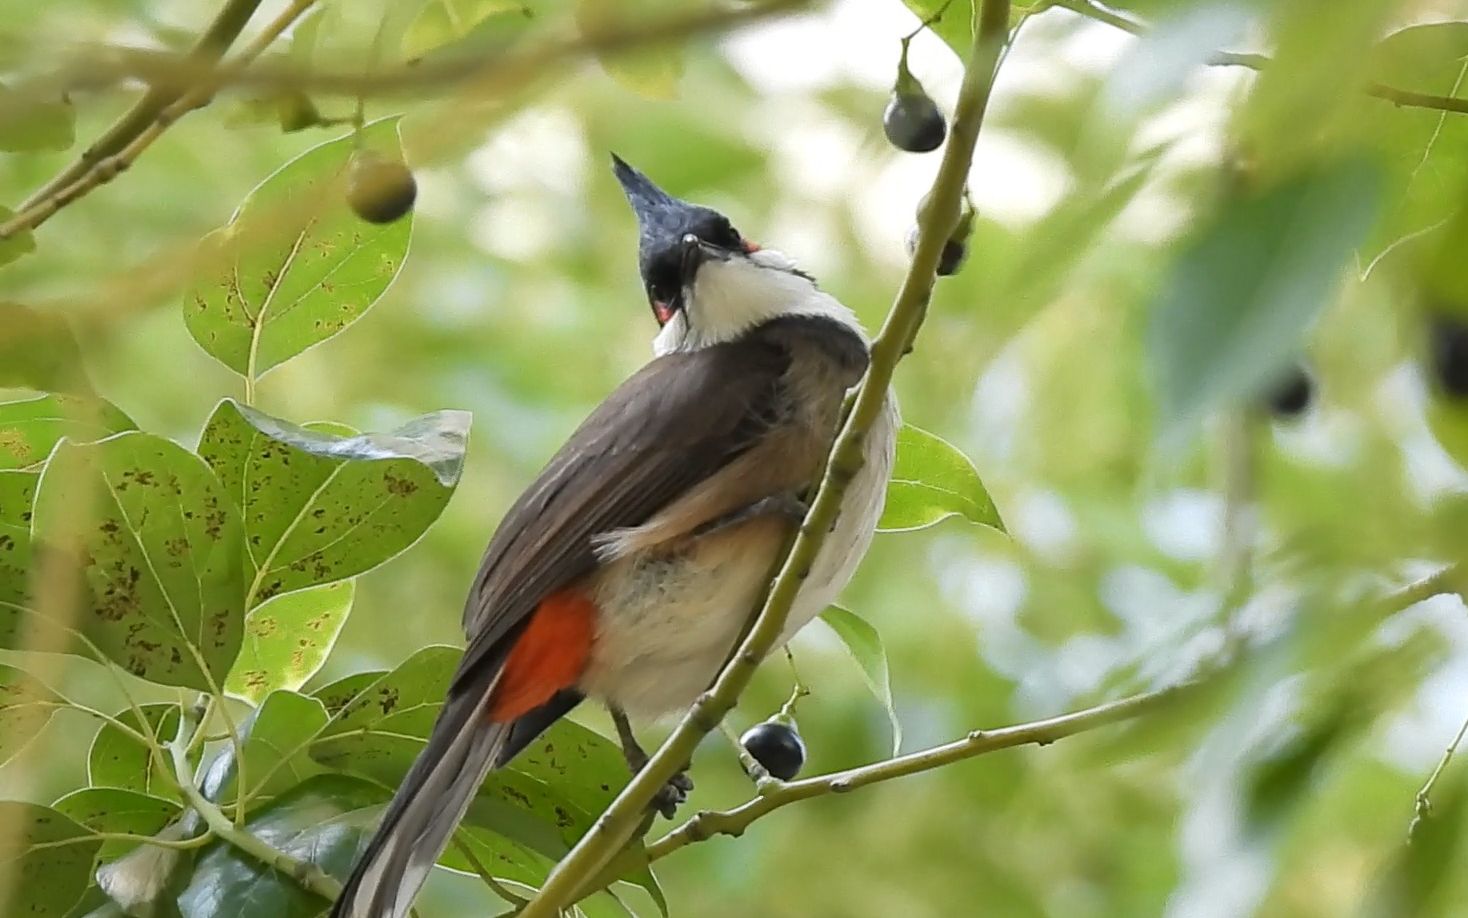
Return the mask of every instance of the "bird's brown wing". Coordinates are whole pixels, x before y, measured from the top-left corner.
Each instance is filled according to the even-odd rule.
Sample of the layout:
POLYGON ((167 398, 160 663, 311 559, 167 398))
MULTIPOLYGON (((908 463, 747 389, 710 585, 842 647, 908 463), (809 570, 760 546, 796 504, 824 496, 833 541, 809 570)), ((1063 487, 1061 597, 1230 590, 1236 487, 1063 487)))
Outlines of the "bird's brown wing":
POLYGON ((454 684, 458 685, 486 659, 499 658, 500 641, 528 618, 543 598, 597 567, 593 535, 639 524, 754 445, 782 411, 779 380, 789 364, 789 351, 770 338, 755 333, 738 341, 655 359, 614 391, 573 434, 504 517, 486 551, 465 608, 464 625, 469 644, 454 684))

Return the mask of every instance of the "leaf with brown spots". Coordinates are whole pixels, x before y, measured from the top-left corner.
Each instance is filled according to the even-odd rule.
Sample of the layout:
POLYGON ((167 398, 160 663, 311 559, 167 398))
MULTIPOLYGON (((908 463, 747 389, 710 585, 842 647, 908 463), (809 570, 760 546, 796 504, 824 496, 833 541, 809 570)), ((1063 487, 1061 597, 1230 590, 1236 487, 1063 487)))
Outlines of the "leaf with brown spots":
MULTIPOLYGON (((257 379, 277 365, 330 338, 363 316, 391 284, 407 255, 413 219, 411 213, 386 225, 369 224, 354 215, 344 197, 344 173, 359 140, 349 134, 306 151, 265 179, 246 198, 227 225, 204 238, 208 271, 184 298, 183 311, 188 329, 202 349, 240 375, 257 379)), ((361 142, 387 156, 402 157, 395 116, 369 124, 360 133, 361 142)))
POLYGON ((86 446, 62 441, 47 464, 35 497, 33 532, 37 541, 75 558, 81 585, 73 626, 112 660, 134 675, 157 682, 207 691, 223 682, 240 648, 244 616, 243 532, 238 514, 207 465, 175 443, 153 435, 131 431, 86 446))
POLYGON ((352 605, 355 581, 348 580, 275 596, 251 610, 245 620, 243 647, 225 684, 226 692, 257 702, 276 689, 297 689, 319 670, 331 649, 352 605))
MULTIPOLYGON (((53 804, 55 809, 95 832, 150 836, 159 832, 182 811, 178 802, 130 790, 102 787, 87 787, 65 795, 53 804)), ((102 861, 112 860, 137 846, 135 842, 114 840, 105 843, 101 852, 102 861)))
POLYGON ((94 862, 102 843, 92 831, 52 808, 36 804, 0 800, 0 824, 7 828, 0 836, 0 862, 8 871, 6 914, 16 916, 65 916, 81 898, 88 886, 94 862))
POLYGON ((342 436, 294 425, 225 399, 216 409, 202 433, 198 451, 212 467, 244 519, 246 562, 252 580, 247 594, 249 608, 280 594, 350 578, 371 569, 409 548, 438 517, 457 484, 462 465, 470 416, 464 411, 443 411, 421 417, 391 433, 342 436))
POLYGON ((23 400, 0 403, 0 469, 24 468, 44 462, 58 441, 64 437, 81 442, 101 439, 115 433, 136 429, 136 424, 116 407, 101 399, 67 395, 49 394, 23 400))
POLYGON ((7 664, 0 664, 0 765, 4 764, 23 749, 47 724, 56 710, 66 706, 66 701, 26 671, 7 664))
MULTIPOLYGON (((94 738, 87 755, 89 781, 92 785, 124 789, 176 801, 180 799, 167 776, 172 773, 166 752, 161 763, 147 746, 110 724, 103 724, 94 738)), ((172 740, 178 728, 179 708, 177 704, 161 703, 140 706, 147 728, 141 727, 137 716, 130 707, 114 715, 117 720, 145 736, 154 736, 160 744, 172 740)), ((191 762, 198 763, 202 751, 196 749, 190 756, 191 762)))

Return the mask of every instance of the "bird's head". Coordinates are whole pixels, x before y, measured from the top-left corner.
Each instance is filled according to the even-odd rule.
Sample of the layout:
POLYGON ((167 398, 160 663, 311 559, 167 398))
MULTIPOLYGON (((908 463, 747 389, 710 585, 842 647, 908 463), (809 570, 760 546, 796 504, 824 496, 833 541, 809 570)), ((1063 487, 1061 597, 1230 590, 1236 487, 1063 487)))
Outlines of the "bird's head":
POLYGON ((640 230, 639 267, 649 303, 662 329, 654 345, 659 353, 702 347, 732 339, 767 320, 786 314, 826 315, 854 326, 849 310, 818 288, 812 277, 801 270, 785 255, 744 238, 727 217, 712 209, 670 196, 635 168, 613 154, 614 171, 637 218, 640 230))

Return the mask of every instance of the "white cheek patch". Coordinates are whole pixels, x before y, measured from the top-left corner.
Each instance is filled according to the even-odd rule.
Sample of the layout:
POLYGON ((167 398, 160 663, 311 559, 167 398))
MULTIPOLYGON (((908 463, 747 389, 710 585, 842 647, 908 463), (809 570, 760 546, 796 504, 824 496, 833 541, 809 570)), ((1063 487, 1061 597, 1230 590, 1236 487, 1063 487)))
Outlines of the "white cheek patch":
POLYGON ((860 330, 852 313, 834 298, 819 289, 808 277, 794 272, 794 264, 777 250, 762 249, 749 256, 708 262, 699 269, 695 282, 685 293, 685 307, 662 328, 654 343, 655 352, 661 354, 698 348, 734 339, 749 329, 781 315, 817 315, 829 317, 860 330))

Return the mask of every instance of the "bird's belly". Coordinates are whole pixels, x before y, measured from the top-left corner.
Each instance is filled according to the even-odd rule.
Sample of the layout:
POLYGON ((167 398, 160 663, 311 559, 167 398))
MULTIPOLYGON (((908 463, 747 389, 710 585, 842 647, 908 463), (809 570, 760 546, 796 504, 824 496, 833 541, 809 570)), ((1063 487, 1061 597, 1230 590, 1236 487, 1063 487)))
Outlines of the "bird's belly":
POLYGON ((637 716, 651 717, 669 713, 690 704, 710 683, 727 657, 767 580, 787 524, 775 519, 758 519, 695 539, 675 554, 639 554, 616 561, 598 574, 594 598, 600 613, 591 655, 579 687, 588 694, 612 703, 637 716))
MULTIPOLYGON (((578 684, 582 691, 644 718, 680 711, 707 689, 730 653, 770 576, 774 562, 792 524, 782 518, 765 517, 701 536, 675 554, 638 554, 614 561, 595 575, 594 594, 599 613, 597 630, 586 670, 578 684)), ((836 599, 870 543, 892 465, 898 414, 890 398, 867 438, 863 466, 852 481, 836 525, 828 535, 790 611, 779 642, 785 642, 836 599)))

